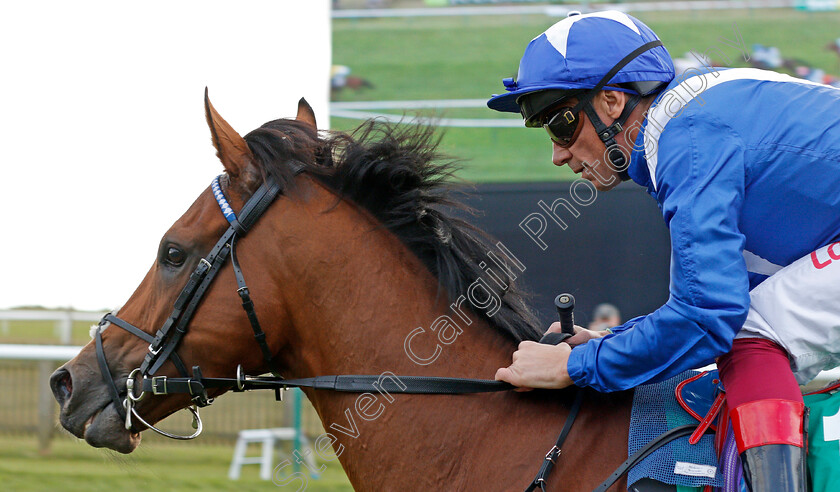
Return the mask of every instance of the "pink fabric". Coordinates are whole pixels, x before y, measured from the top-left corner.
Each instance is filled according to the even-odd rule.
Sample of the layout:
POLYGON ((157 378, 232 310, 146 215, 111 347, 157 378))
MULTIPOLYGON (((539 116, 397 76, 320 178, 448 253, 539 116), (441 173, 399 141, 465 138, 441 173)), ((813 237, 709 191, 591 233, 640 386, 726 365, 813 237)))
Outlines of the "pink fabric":
POLYGON ((726 391, 728 408, 732 409, 753 401, 768 399, 780 399, 803 403, 800 389, 792 373, 786 351, 772 340, 755 338, 744 338, 734 340, 732 351, 718 359, 717 366, 726 391))

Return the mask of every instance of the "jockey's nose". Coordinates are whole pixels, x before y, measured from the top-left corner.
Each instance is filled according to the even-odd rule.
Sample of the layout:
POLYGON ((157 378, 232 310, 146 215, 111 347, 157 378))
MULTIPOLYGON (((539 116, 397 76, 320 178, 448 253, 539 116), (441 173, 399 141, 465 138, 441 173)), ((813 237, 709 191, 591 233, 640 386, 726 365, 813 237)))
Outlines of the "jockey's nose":
POLYGON ((567 163, 569 159, 571 159, 572 155, 568 148, 561 147, 552 141, 553 152, 552 153, 552 160, 553 164, 557 166, 561 166, 567 163))

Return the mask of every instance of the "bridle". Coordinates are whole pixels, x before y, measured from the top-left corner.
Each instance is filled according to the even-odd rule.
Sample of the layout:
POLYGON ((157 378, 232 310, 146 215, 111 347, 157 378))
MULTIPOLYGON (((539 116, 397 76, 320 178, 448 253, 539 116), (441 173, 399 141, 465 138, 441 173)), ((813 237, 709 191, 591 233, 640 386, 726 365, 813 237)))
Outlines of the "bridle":
MULTIPOLYGON (((150 429, 166 437, 181 440, 193 439, 202 433, 203 427, 198 409, 212 404, 214 400, 208 396, 207 389, 221 389, 239 392, 258 389, 274 389, 277 400, 282 400, 283 391, 294 386, 343 392, 364 393, 374 388, 391 393, 414 394, 460 394, 504 391, 515 389, 512 385, 499 381, 463 378, 404 376, 385 378, 381 375, 336 375, 286 380, 278 372, 260 324, 235 252, 236 239, 244 236, 282 192, 281 186, 270 176, 245 204, 238 216, 229 205, 221 186, 222 174, 212 181, 211 188, 218 204, 229 225, 206 257, 200 259, 174 304, 173 309, 161 328, 153 336, 111 313, 105 315, 94 331, 95 348, 98 364, 112 401, 127 430, 132 431, 132 417, 150 429), (204 378, 198 365, 193 366, 191 377, 176 351, 201 300, 229 256, 237 283, 237 292, 267 366, 273 377, 252 377, 244 375, 240 364, 235 378, 204 378), (119 390, 108 367, 103 348, 102 331, 110 322, 150 344, 142 364, 129 373, 124 394, 119 390), (134 405, 149 393, 153 395, 190 394, 193 405, 186 408, 192 413, 194 433, 190 435, 176 435, 154 427, 139 415, 134 405), (154 375, 167 360, 172 361, 181 378, 154 375), (135 384, 138 377, 141 381, 138 395, 135 384)), ((548 451, 536 476, 525 491, 545 490, 547 477, 561 454, 561 448, 581 408, 585 390, 575 389, 576 393, 562 430, 554 446, 548 451)), ((605 491, 635 464, 660 446, 678 437, 690 434, 695 426, 683 426, 661 436, 632 456, 596 490, 605 491)), ((570 308, 567 313, 560 312, 564 333, 550 333, 541 338, 540 343, 557 344, 572 336, 574 324, 570 308)), ((300 163, 290 162, 294 177, 306 169, 300 163)))
MULTIPOLYGON (((198 409, 214 402, 200 382, 203 378, 199 366, 194 366, 192 378, 188 373, 185 366, 175 350, 187 331, 190 322, 202 298, 229 256, 233 267, 238 286, 237 290, 266 364, 276 378, 282 379, 273 362, 271 352, 265 341, 265 334, 259 323, 250 293, 235 254, 236 239, 244 236, 281 193, 281 187, 274 179, 268 178, 246 203, 238 216, 230 206, 222 190, 220 174, 213 181, 211 187, 215 198, 229 226, 205 258, 201 258, 176 300, 172 311, 154 337, 112 313, 105 314, 94 332, 97 360, 112 401, 127 430, 132 430, 132 416, 154 431, 174 439, 193 439, 203 431, 198 409), (167 377, 154 375, 167 360, 171 361, 181 376, 192 382, 186 385, 194 406, 187 408, 193 414, 193 426, 196 430, 192 435, 186 436, 175 435, 159 429, 145 421, 136 411, 135 405, 148 391, 155 395, 168 394, 167 377), (139 367, 131 371, 127 379, 125 397, 121 395, 108 368, 104 352, 101 332, 108 322, 117 326, 149 343, 148 351, 139 367), (136 395, 135 381, 138 376, 142 379, 142 387, 136 395)), ((300 164, 291 162, 292 170, 295 176, 305 168, 300 164)))
MULTIPOLYGON (((97 360, 112 401, 127 430, 132 430, 132 417, 157 433, 175 439, 194 439, 203 429, 198 409, 210 405, 214 400, 207 395, 207 389, 215 388, 239 392, 257 389, 274 389, 277 400, 282 400, 282 391, 292 387, 306 387, 346 392, 368 392, 376 382, 384 390, 399 393, 426 394, 455 394, 489 392, 513 389, 510 384, 498 381, 458 378, 400 376, 394 381, 371 375, 342 375, 286 380, 282 378, 273 361, 273 355, 265 341, 266 336, 261 327, 235 251, 236 240, 244 236, 281 193, 281 187, 270 177, 246 203, 238 215, 232 209, 222 190, 220 174, 212 181, 211 188, 218 204, 229 225, 208 255, 200 260, 176 300, 172 311, 160 329, 153 336, 112 313, 105 314, 94 332, 97 360), (265 362, 273 377, 250 377, 243 374, 241 364, 237 369, 236 378, 204 378, 199 366, 193 366, 191 377, 176 351, 202 298, 229 256, 230 257, 242 304, 265 362), (172 434, 157 428, 144 420, 135 409, 135 404, 149 393, 153 395, 190 394, 193 405, 187 409, 192 413, 195 432, 187 436, 172 434), (108 323, 121 328, 149 343, 148 350, 141 365, 128 374, 124 397, 118 388, 107 365, 102 342, 102 331, 108 323), (181 378, 154 375, 167 360, 172 361, 181 378), (138 377, 142 383, 136 387, 138 377)), ((292 171, 295 176, 304 170, 303 165, 291 162, 292 171)))

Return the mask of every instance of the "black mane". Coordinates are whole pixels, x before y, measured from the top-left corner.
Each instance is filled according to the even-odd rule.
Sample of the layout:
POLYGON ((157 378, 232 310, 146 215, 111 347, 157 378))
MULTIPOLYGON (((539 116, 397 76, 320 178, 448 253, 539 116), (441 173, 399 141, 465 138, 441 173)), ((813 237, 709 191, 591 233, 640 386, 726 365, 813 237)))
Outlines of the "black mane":
POLYGON ((502 306, 492 317, 479 310, 472 311, 514 341, 537 340, 541 334, 536 317, 526 303, 528 296, 499 269, 493 269, 511 286, 504 292, 478 265, 488 252, 495 249, 488 236, 456 215, 471 211, 451 197, 454 163, 438 154, 434 128, 367 122, 351 134, 332 132, 322 139, 310 126, 294 120, 281 119, 269 122, 244 137, 265 175, 273 177, 287 187, 292 185, 293 176, 287 162, 291 159, 305 165, 307 172, 319 179, 340 196, 365 208, 417 255, 438 280, 440 288, 453 300, 466 293, 469 286, 481 276, 502 300, 502 306))

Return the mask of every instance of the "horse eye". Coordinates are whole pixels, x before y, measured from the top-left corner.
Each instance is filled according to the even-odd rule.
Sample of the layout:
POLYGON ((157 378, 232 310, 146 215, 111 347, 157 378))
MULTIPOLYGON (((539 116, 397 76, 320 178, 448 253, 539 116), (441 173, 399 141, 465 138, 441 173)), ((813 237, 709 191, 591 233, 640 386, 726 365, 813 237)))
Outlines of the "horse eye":
POLYGON ((164 261, 169 264, 175 266, 180 266, 185 261, 186 255, 184 251, 174 246, 169 246, 166 251, 164 261))

